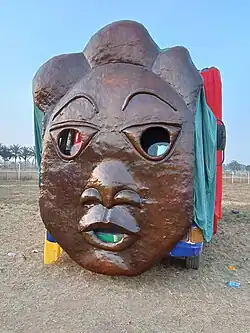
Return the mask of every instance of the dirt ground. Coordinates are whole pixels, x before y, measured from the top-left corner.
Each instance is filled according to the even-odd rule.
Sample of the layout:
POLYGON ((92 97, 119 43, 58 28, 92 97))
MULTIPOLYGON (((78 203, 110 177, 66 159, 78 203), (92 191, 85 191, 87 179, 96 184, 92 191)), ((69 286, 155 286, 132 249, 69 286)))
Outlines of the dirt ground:
POLYGON ((186 270, 180 262, 162 263, 140 276, 134 278, 110 277, 90 273, 75 264, 64 254, 58 264, 43 266, 43 250, 44 228, 39 216, 37 200, 38 194, 37 185, 25 182, 22 186, 11 183, 0 184, 0 221, 1 225, 0 266, 0 332, 36 333, 102 333, 106 332, 117 333, 154 333, 225 332, 250 333, 250 247, 249 243, 250 229, 250 185, 237 184, 224 186, 224 218, 220 224, 218 233, 209 244, 205 245, 200 271, 186 270), (237 289, 231 288, 225 284, 229 281, 241 282, 241 287, 237 289), (240 215, 232 214, 231 209, 240 209, 240 215), (229 271, 228 265, 236 265, 236 271, 229 271))

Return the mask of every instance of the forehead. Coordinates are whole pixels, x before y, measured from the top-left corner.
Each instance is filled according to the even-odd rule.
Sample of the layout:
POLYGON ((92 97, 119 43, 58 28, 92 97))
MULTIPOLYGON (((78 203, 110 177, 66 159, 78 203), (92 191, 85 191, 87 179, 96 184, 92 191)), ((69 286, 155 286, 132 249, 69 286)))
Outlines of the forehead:
POLYGON ((52 118, 54 123, 56 121, 78 120, 97 120, 101 121, 108 118, 113 124, 116 119, 127 122, 133 122, 147 120, 155 121, 162 120, 172 122, 180 122, 185 118, 185 114, 189 113, 185 103, 181 97, 171 88, 169 84, 152 72, 138 66, 127 64, 110 64, 93 69, 74 86, 61 100, 55 107, 52 118))

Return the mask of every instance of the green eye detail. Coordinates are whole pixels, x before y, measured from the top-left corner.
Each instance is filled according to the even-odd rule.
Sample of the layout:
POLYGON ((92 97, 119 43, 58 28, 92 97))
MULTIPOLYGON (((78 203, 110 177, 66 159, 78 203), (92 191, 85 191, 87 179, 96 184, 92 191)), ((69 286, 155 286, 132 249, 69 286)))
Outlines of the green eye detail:
POLYGON ((143 132, 141 136, 140 142, 141 146, 145 153, 149 155, 149 156, 156 157, 163 155, 167 151, 170 144, 170 135, 167 129, 166 129, 162 127, 150 127, 143 132))
POLYGON ((147 153, 147 154, 153 157, 157 157, 165 154, 168 149, 169 145, 169 143, 162 142, 158 142, 153 144, 148 148, 147 153))

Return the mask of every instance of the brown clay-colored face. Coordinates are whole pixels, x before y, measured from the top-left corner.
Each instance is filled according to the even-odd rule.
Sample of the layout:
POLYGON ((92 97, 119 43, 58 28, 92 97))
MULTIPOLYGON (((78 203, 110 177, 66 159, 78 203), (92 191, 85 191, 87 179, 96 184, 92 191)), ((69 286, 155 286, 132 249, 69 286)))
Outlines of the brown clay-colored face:
POLYGON ((53 110, 43 138, 43 161, 42 168, 40 205, 43 222, 52 235, 67 253, 80 265, 95 272, 113 275, 136 275, 148 269, 157 261, 166 256, 175 244, 184 236, 191 224, 193 213, 193 144, 194 116, 182 98, 162 79, 151 71, 136 65, 119 63, 102 65, 91 70, 67 92, 53 110))

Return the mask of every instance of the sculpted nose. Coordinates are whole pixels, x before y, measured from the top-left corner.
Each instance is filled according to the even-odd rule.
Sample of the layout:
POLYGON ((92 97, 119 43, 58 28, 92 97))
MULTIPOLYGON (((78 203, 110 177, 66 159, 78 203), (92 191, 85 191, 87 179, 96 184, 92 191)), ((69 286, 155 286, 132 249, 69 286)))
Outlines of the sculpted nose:
POLYGON ((135 191, 131 190, 122 190, 115 194, 115 196, 111 198, 110 195, 108 197, 104 197, 102 201, 102 199, 101 195, 97 189, 93 188, 87 188, 82 194, 80 200, 81 204, 85 205, 90 204, 97 204, 104 203, 104 205, 108 208, 109 208, 115 205, 129 205, 133 206, 138 207, 141 205, 141 199, 139 195, 135 191))
POLYGON ((135 206, 139 206, 141 202, 141 198, 137 192, 137 186, 131 174, 125 165, 125 164, 120 161, 114 160, 107 160, 102 162, 94 169, 92 173, 85 189, 81 196, 81 204, 93 204, 102 203, 105 207, 109 208, 115 205, 122 205, 127 204, 135 206))
POLYGON ((81 204, 96 204, 101 203, 102 199, 101 200, 101 196, 98 190, 94 188, 89 188, 85 190, 84 191, 81 196, 80 200, 81 204))

